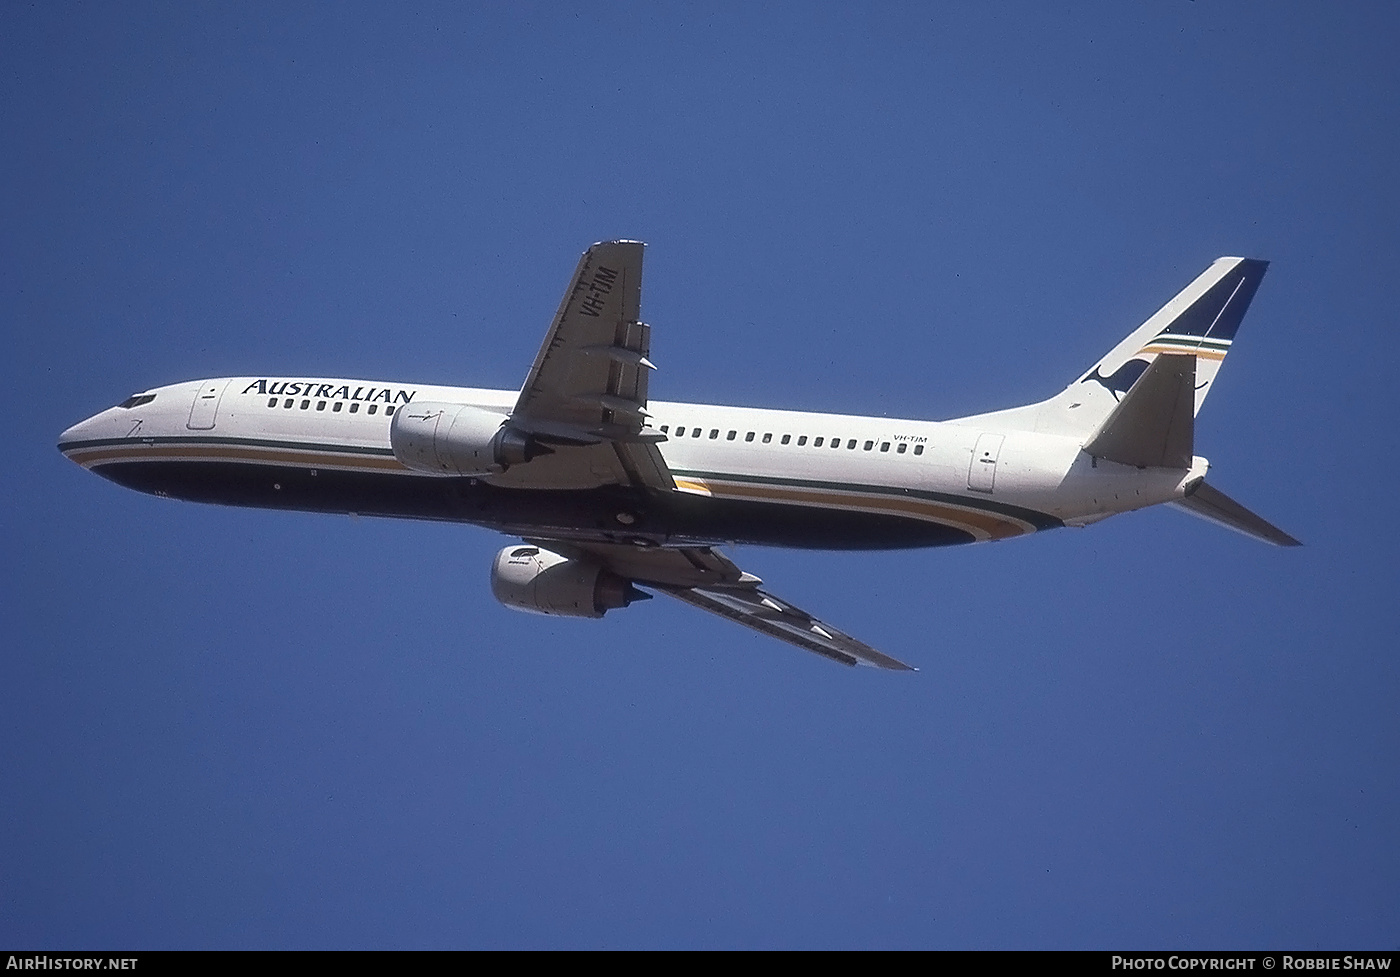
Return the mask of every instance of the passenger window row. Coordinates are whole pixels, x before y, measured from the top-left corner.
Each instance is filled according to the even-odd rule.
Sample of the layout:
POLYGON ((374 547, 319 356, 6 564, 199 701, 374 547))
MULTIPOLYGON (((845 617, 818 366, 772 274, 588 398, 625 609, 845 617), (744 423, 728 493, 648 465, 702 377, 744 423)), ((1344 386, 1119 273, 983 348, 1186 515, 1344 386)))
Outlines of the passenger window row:
MULTIPOLYGON (((322 400, 316 400, 316 411, 324 411, 330 402, 332 412, 341 412, 346 402, 339 400, 330 401, 322 400)), ((291 409, 296 402, 296 398, 286 398, 280 401, 284 409, 291 409)), ((350 401, 348 413, 353 414, 359 412, 360 402, 350 401)), ((312 399, 300 399, 300 410, 308 410, 312 403, 312 399)), ((370 403, 367 408, 366 413, 372 415, 378 412, 378 404, 370 403)), ((395 405, 385 405, 384 412, 385 416, 392 416, 395 410, 395 405)), ((280 398, 273 397, 268 400, 267 407, 274 408, 278 406, 280 398)))
MULTIPOLYGON (((675 427, 674 437, 678 439, 686 437, 700 438, 706 434, 704 427, 689 427, 681 425, 675 427)), ((908 452, 909 442, 880 441, 878 451, 889 452, 893 443, 898 455, 908 452)), ((826 436, 817 436, 810 439, 812 448, 821 448, 828 444, 826 436)), ((711 428, 708 432, 708 440, 718 440, 721 433, 721 429, 711 428)), ((829 448, 841 449, 842 439, 837 437, 829 439, 829 448)), ((806 446, 809 442, 808 435, 798 435, 796 439, 796 446, 806 446)), ((873 440, 864 440, 862 450, 873 451, 877 442, 873 440)), ((773 441, 774 433, 764 432, 760 442, 767 445, 773 441)), ((846 439, 846 450, 855 450, 860 439, 846 439)), ((779 444, 786 445, 792 443, 794 436, 790 434, 782 434, 779 444)), ((736 441, 738 430, 729 430, 724 439, 728 441, 736 441)), ((925 444, 914 444, 912 454, 923 455, 925 444)), ((743 439, 747 443, 755 441, 757 432, 748 431, 743 439)), ((670 425, 661 425, 660 432, 671 436, 670 425)))

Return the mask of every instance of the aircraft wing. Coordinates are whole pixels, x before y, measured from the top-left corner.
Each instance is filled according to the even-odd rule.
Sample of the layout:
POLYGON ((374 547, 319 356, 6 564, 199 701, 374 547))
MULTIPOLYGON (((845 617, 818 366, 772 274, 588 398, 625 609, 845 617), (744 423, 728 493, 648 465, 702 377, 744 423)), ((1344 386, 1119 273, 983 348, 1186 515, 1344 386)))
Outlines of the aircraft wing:
POLYGON ((884 654, 760 588, 761 579, 738 568, 732 561, 711 547, 667 548, 645 548, 628 545, 548 540, 528 540, 565 556, 596 559, 617 575, 806 650, 847 665, 864 664, 892 670, 915 670, 911 666, 884 654))
POLYGON ((571 484, 630 484, 669 491, 676 487, 654 443, 665 436, 644 429, 648 391, 650 327, 639 320, 643 243, 630 240, 596 243, 583 254, 511 414, 511 426, 554 448, 555 456, 545 465, 535 463, 519 477, 546 481, 537 487, 560 487, 571 484))
POLYGON ((724 617, 770 636, 847 665, 865 664, 887 669, 914 671, 911 667, 816 619, 806 612, 754 586, 717 586, 689 588, 659 586, 655 588, 692 605, 724 617))

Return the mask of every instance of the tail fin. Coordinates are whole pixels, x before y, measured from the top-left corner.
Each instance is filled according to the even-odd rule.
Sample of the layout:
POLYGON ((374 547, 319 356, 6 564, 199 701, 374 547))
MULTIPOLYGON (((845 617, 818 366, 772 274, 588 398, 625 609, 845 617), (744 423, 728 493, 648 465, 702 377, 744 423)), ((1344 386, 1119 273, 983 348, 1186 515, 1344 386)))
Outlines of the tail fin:
POLYGON ((1236 332, 1268 266, 1263 260, 1227 257, 1218 259, 1203 273, 1142 326, 1119 344, 1071 388, 1092 380, 1117 393, 1111 378, 1141 362, 1140 374, 1155 354, 1171 353, 1194 354, 1196 361, 1196 393, 1193 415, 1198 414, 1221 364, 1229 350, 1236 332))
POLYGON ((1101 429, 1135 385, 1162 354, 1194 358, 1194 396, 1191 417, 1200 410, 1245 313, 1269 264, 1263 260, 1222 256, 1162 308, 1116 346, 1060 394, 1041 403, 979 416, 975 420, 987 426, 1071 435, 1088 436, 1101 429))

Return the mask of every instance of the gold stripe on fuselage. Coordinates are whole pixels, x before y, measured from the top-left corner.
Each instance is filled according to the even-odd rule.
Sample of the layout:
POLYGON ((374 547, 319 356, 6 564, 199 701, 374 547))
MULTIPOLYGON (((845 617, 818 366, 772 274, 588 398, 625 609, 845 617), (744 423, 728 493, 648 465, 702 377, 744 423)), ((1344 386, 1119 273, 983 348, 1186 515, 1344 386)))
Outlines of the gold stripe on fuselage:
POLYGON ((705 482, 689 479, 673 477, 673 482, 679 490, 693 494, 697 494, 709 497, 713 494, 708 486, 705 482))
POLYGON ((304 450, 275 449, 238 445, 149 445, 141 443, 129 446, 115 445, 73 450, 67 453, 70 459, 87 468, 104 462, 181 461, 248 461, 273 465, 294 465, 298 467, 397 472, 406 473, 410 472, 393 457, 354 455, 304 450))
POLYGON ((1003 539, 1035 532, 1035 527, 1028 523, 980 510, 962 508, 913 497, 900 498, 882 495, 834 491, 827 489, 731 482, 720 479, 707 479, 704 483, 714 497, 786 502, 822 508, 853 510, 912 517, 955 527, 970 533, 980 541, 1003 539))

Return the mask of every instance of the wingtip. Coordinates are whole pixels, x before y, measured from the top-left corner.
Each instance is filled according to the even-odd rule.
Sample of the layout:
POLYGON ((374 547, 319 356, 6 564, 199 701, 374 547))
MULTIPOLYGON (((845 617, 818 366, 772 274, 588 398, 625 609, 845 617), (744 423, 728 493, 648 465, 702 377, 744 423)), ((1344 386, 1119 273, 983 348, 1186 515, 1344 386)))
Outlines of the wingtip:
POLYGON ((918 668, 886 655, 877 653, 879 658, 868 655, 857 660, 856 664, 862 664, 883 670, 894 671, 917 672, 918 668))

